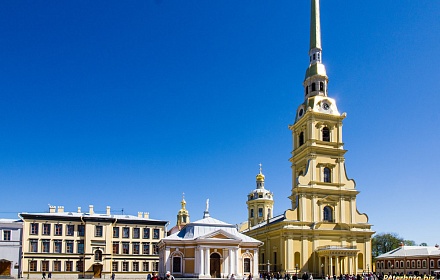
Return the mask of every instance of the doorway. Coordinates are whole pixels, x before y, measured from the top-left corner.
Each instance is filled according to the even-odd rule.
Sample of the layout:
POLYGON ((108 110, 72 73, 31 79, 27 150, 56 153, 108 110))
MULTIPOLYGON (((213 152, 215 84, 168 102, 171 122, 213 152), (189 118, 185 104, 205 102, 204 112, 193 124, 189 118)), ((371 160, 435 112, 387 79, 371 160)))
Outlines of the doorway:
POLYGON ((212 253, 210 257, 210 274, 212 278, 221 278, 221 271, 220 262, 221 258, 219 254, 217 253, 212 253))
POLYGON ((103 268, 102 264, 94 264, 93 267, 94 278, 101 278, 102 270, 102 266, 103 268))
POLYGON ((3 259, 1 260, 0 261, 0 276, 11 276, 11 262, 7 260, 3 259))

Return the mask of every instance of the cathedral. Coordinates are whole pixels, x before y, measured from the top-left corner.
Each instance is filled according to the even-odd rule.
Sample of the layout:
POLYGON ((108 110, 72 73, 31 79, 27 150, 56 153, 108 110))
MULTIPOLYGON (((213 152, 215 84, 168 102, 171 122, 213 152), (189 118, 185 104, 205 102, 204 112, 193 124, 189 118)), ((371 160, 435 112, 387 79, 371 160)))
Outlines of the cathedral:
POLYGON ((356 198, 358 194, 354 180, 348 178, 346 174, 342 130, 345 113, 340 114, 335 99, 328 96, 328 78, 322 58, 319 0, 311 0, 310 45, 309 53, 310 61, 303 84, 304 90, 304 102, 297 107, 294 124, 289 126, 293 139, 293 147, 290 160, 292 172, 291 207, 279 216, 273 216, 274 195, 264 185, 265 178, 260 164, 260 171, 256 178, 256 188, 247 195, 248 220, 240 228, 241 232, 264 243, 259 249, 259 272, 302 273, 307 272, 319 277, 323 275, 355 274, 371 271, 371 237, 373 233, 367 215, 359 212, 356 205, 356 198))

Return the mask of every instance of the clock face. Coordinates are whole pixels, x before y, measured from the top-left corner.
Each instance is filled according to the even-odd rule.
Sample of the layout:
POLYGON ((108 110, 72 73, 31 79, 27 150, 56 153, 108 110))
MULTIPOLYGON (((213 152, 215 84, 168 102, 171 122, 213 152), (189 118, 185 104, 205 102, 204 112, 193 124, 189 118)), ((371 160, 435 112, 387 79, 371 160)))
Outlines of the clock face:
POLYGON ((328 103, 324 102, 322 105, 322 108, 325 110, 329 110, 330 106, 328 103))
POLYGON ((304 110, 305 109, 301 108, 298 113, 298 116, 301 117, 302 117, 303 113, 304 115, 304 110))

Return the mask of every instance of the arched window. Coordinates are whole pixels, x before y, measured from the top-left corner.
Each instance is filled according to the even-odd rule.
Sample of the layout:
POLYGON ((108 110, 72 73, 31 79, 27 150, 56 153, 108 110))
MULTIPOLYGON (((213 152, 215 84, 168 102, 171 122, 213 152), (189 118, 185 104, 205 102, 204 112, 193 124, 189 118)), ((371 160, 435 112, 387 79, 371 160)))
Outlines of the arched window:
POLYGON ((309 94, 308 93, 308 88, 310 87, 306 86, 305 89, 305 95, 309 94))
POLYGON ((302 131, 299 135, 299 146, 302 146, 304 143, 304 134, 302 131))
POLYGON ((328 142, 330 142, 330 131, 328 127, 324 127, 322 130, 322 140, 328 142))
POLYGON ((102 251, 100 250, 96 250, 95 253, 95 261, 102 261, 102 251))
POLYGON ((254 209, 250 209, 250 217, 253 218, 254 216, 254 209))
POLYGON ((323 210, 323 220, 326 221, 332 222, 333 220, 333 215, 332 211, 333 212, 331 207, 327 206, 325 206, 323 210))
POLYGON ((312 92, 315 91, 316 91, 316 87, 315 83, 312 83, 312 92))
POLYGON ((329 183, 331 182, 331 172, 330 168, 326 167, 325 166, 323 174, 324 176, 324 180, 322 181, 329 183))
POLYGON ((324 82, 320 82, 320 91, 324 91, 324 82))

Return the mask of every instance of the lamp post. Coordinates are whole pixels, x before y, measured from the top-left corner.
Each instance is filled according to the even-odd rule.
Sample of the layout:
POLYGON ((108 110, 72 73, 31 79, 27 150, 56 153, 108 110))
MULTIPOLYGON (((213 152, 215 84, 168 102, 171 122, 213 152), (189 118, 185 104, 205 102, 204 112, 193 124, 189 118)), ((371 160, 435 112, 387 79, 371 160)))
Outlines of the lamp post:
POLYGON ((321 266, 322 278, 320 279, 324 279, 324 264, 321 264, 321 266))

